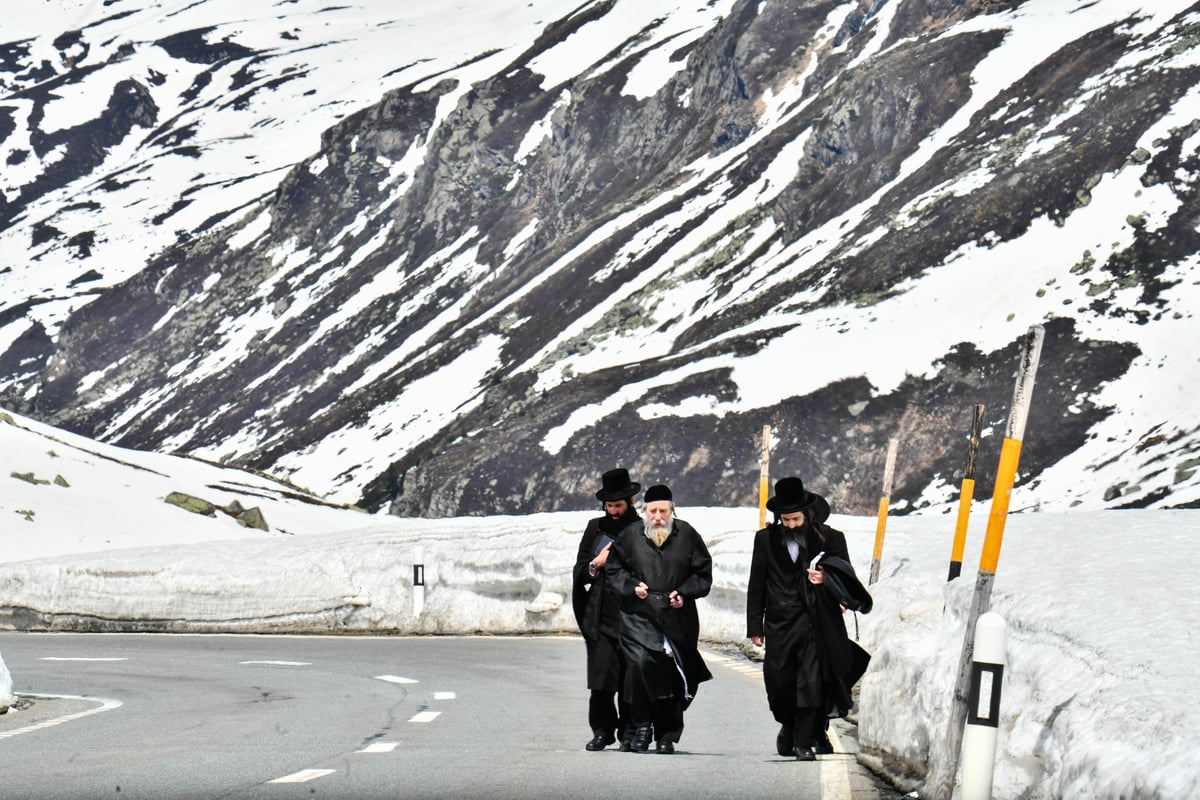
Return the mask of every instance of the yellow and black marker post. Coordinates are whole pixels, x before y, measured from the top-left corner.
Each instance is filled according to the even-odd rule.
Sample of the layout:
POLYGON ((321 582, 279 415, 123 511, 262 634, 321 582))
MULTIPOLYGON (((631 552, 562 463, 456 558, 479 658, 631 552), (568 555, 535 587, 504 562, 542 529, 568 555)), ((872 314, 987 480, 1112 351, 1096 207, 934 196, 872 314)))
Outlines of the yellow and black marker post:
POLYGON ((1033 387, 1045 333, 1043 326, 1035 325, 1030 328, 1026 339, 996 477, 992 502, 972 604, 968 615, 958 673, 947 726, 946 743, 942 757, 931 764, 922 796, 933 800, 952 800, 968 709, 970 677, 974 651, 973 636, 980 616, 988 611, 1009 507, 1030 406, 1033 387))
POLYGON ((876 535, 869 579, 869 585, 874 584, 879 576, 886 526, 889 509, 891 492, 898 445, 898 439, 892 437, 889 441, 884 474, 883 487, 879 503, 876 535))
POLYGON ((947 581, 951 581, 960 576, 970 512, 974 494, 976 463, 980 442, 985 408, 984 404, 975 404, 970 438, 968 444, 968 454, 966 466, 961 484, 960 498, 954 539, 947 581))
POLYGON ((759 494, 759 519, 758 530, 766 526, 766 505, 769 494, 769 461, 771 426, 765 424, 762 431, 760 479, 759 494))

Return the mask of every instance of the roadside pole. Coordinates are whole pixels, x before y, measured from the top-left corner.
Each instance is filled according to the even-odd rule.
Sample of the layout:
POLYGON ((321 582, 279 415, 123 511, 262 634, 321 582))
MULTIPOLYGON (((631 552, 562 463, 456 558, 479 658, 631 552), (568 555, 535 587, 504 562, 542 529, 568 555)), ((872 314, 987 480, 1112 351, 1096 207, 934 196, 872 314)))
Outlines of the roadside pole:
POLYGON ((423 610, 425 598, 425 570, 423 549, 419 547, 415 549, 412 580, 413 606, 413 616, 419 620, 423 610))
POLYGON ((961 487, 955 534, 947 581, 951 581, 960 576, 971 506, 973 501, 977 456, 979 448, 985 407, 984 404, 975 404, 970 438, 968 444, 968 456, 961 487))
POLYGON ((973 636, 980 615, 988 611, 1013 487, 1037 368, 1044 338, 1044 328, 1038 324, 1029 329, 1023 353, 997 472, 991 509, 974 594, 965 629, 964 640, 945 738, 946 746, 940 757, 930 767, 922 796, 934 800, 950 800, 953 794, 968 706, 967 694, 973 656, 973 636))
POLYGON ((766 526, 766 505, 769 494, 769 460, 771 425, 764 425, 762 433, 760 479, 759 494, 759 517, 758 530, 766 526))
POLYGON ((877 581, 879 574, 893 479, 894 470, 898 446, 898 439, 892 437, 889 441, 884 474, 883 486, 879 504, 876 536, 872 562, 869 579, 869 586, 877 581))
POLYGON ((961 800, 990 800, 992 794, 1000 712, 1000 704, 1003 674, 1006 658, 1007 629, 1006 622, 1000 614, 990 611, 980 615, 974 634, 974 649, 968 703, 968 714, 962 745, 962 771, 961 800))

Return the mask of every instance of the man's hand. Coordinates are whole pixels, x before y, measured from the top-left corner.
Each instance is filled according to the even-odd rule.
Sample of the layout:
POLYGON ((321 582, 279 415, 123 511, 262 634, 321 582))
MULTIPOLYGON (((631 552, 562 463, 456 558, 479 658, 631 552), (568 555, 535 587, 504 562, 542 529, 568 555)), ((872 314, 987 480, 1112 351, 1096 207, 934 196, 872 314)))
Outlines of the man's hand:
POLYGON ((669 596, 669 604, 671 608, 678 609, 683 607, 684 603, 684 598, 676 591, 672 591, 669 596))
POLYGON ((634 589, 634 594, 640 599, 644 600, 648 597, 649 591, 647 584, 640 582, 634 589))
POLYGON ((598 554, 588 564, 588 574, 593 577, 597 576, 604 567, 607 561, 609 553, 612 543, 610 542, 604 546, 598 554))
POLYGON ((813 585, 822 585, 824 581, 823 567, 819 566, 816 570, 812 569, 807 570, 808 578, 813 585))
POLYGON ((752 643, 757 647, 763 647, 764 637, 762 636, 754 636, 750 638, 752 643))

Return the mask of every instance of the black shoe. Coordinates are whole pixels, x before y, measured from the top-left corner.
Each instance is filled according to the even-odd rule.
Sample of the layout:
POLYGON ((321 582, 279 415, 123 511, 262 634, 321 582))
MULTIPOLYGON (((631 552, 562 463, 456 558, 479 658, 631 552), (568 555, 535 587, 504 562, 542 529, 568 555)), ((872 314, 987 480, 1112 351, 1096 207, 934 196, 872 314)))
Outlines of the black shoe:
POLYGON ((638 726, 635 731, 630 742, 630 749, 634 752, 645 752, 649 749, 649 745, 652 738, 652 728, 648 725, 638 726))
POLYGON ((813 746, 814 754, 821 755, 829 755, 834 753, 834 748, 826 733, 822 733, 816 740, 813 746))
POLYGON ((776 743, 778 755, 786 757, 794 755, 794 734, 792 729, 786 726, 781 726, 780 730, 777 736, 776 743))
POLYGON ((799 744, 794 747, 793 753, 797 761, 816 761, 816 755, 813 748, 808 745, 799 745, 799 744))
POLYGON ((623 739, 620 744, 619 749, 620 752, 631 752, 632 748, 631 739, 623 739))
POLYGON ((604 750, 607 746, 612 744, 616 741, 615 737, 612 733, 601 731, 597 731, 591 740, 586 743, 585 749, 589 751, 599 751, 604 750))
POLYGON ((663 754, 671 754, 675 753, 675 749, 674 745, 671 741, 661 740, 656 743, 656 753, 663 754))

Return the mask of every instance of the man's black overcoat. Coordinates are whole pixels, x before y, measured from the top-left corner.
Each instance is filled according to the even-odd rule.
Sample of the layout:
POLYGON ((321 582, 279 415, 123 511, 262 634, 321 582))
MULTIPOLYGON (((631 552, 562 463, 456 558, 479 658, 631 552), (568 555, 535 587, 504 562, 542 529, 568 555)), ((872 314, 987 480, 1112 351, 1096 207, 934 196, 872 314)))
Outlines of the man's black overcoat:
POLYGON ((572 604, 577 624, 588 645, 587 679, 589 689, 611 691, 619 691, 620 657, 617 651, 620 632, 620 597, 602 569, 595 577, 589 574, 588 565, 597 554, 602 536, 607 535, 615 540, 623 528, 640 519, 633 510, 616 521, 607 515, 590 519, 580 540, 573 575, 572 604), (607 646, 597 641, 602 637, 611 638, 611 645, 607 646))
MULTIPOLYGON (((698 684, 712 677, 698 650, 699 620, 695 601, 708 595, 712 584, 712 559, 701 537, 689 523, 677 519, 673 521, 672 533, 659 548, 644 535, 644 522, 639 521, 625 528, 613 546, 606 568, 621 599, 623 650, 631 660, 644 651, 662 652, 664 634, 677 656, 686 681, 684 703, 686 707, 698 684), (673 590, 684 598, 683 608, 669 608, 668 597, 673 590), (646 600, 639 599, 633 592, 639 582, 645 582, 651 593, 646 600)), ((659 687, 659 696, 671 696, 670 687, 659 687)))
POLYGON ((820 552, 850 562, 844 534, 820 523, 805 527, 796 562, 792 561, 786 545, 785 528, 775 523, 755 533, 747 595, 747 636, 765 636, 764 680, 772 713, 782 722, 793 718, 797 707, 819 707, 828 712, 845 714, 841 701, 865 666, 866 653, 848 639, 839 607, 824 587, 810 584, 806 570, 813 557, 820 552))

